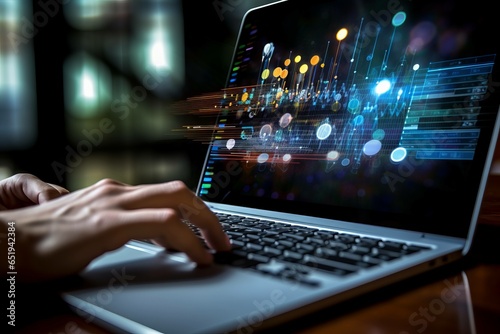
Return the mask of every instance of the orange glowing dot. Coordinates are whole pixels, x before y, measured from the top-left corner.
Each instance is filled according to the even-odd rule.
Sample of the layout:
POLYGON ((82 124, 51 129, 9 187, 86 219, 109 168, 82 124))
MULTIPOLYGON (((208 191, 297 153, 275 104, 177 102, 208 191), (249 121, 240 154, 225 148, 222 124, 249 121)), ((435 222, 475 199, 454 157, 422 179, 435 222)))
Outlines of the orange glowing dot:
POLYGON ((283 69, 281 72, 280 76, 283 80, 284 79, 286 78, 288 74, 288 70, 287 69, 283 69))
POLYGON ((314 66, 318 64, 320 59, 318 55, 314 55, 311 59, 310 62, 312 66, 314 66))
POLYGON ((282 72, 282 69, 280 67, 276 67, 273 72, 273 76, 276 78, 280 76, 282 72))

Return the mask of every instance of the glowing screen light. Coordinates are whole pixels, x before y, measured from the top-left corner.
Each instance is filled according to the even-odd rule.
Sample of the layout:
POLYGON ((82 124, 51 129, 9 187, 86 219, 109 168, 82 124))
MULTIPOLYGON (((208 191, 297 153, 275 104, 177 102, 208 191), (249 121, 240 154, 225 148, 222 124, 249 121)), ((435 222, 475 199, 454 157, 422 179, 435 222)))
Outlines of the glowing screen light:
POLYGON ((319 126, 316 132, 316 136, 319 140, 323 140, 329 137, 332 131, 332 127, 330 124, 326 123, 319 126))
POLYGON ((395 148, 391 153, 390 157, 393 162, 400 162, 406 158, 407 154, 407 152, 405 148, 403 147, 397 147, 399 148, 395 148))
POLYGON ((348 30, 345 28, 343 28, 339 30, 336 35, 336 39, 339 41, 341 41, 346 38, 348 34, 348 30))
POLYGON ((382 80, 376 85, 375 90, 376 94, 379 95, 386 93, 391 87, 391 84, 389 80, 385 79, 383 80, 382 80))
POLYGON ((364 145, 363 149, 363 153, 368 156, 372 156, 378 153, 381 149, 382 145, 380 141, 374 139, 369 141, 364 145))

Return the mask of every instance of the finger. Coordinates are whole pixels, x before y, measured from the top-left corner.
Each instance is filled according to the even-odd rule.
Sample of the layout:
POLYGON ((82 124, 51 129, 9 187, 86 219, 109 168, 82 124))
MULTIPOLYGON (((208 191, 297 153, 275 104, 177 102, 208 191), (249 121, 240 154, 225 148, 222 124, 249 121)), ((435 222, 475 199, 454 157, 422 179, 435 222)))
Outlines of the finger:
POLYGON ((21 200, 25 200, 32 204, 39 204, 58 197, 66 190, 62 187, 58 186, 56 187, 41 180, 37 177, 31 174, 19 174, 14 177, 14 185, 12 190, 15 194, 15 197, 21 200))
POLYGON ((54 184, 50 183, 47 183, 54 188, 62 195, 69 193, 69 190, 59 185, 54 184))
POLYGON ((156 208, 163 208, 167 207, 176 210, 178 215, 183 218, 188 220, 200 229, 208 244, 212 249, 225 251, 230 249, 229 239, 223 230, 218 219, 205 203, 181 182, 175 181, 166 183, 135 187, 131 192, 124 194, 124 198, 121 204, 124 208, 131 209, 135 209, 143 207, 156 208))
POLYGON ((38 196, 38 203, 43 203, 69 193, 69 190, 61 186, 53 184, 47 183, 48 187, 40 192, 38 196), (51 187, 52 189, 48 188, 51 187))
POLYGON ((164 245, 183 252, 193 261, 201 265, 207 265, 213 262, 212 256, 189 227, 183 223, 175 211, 171 209, 139 209, 141 210, 121 211, 108 211, 102 218, 99 228, 94 228, 94 233, 98 234, 97 239, 92 242, 101 242, 104 246, 103 250, 109 250, 116 249, 130 240, 135 239, 150 239, 161 240, 164 245), (102 233, 98 233, 100 229, 102 233))

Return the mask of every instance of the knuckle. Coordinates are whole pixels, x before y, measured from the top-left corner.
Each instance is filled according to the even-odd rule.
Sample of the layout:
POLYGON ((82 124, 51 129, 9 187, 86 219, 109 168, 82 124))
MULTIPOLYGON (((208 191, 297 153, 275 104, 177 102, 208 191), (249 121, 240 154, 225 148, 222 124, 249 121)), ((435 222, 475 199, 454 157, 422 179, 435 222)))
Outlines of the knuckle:
POLYGON ((115 181, 110 179, 104 179, 95 184, 96 190, 96 191, 100 196, 114 195, 118 193, 122 187, 115 181))
POLYGON ((179 180, 174 180, 176 181, 171 181, 167 183, 167 186, 173 191, 177 193, 183 193, 187 191, 189 191, 189 189, 184 182, 179 180))

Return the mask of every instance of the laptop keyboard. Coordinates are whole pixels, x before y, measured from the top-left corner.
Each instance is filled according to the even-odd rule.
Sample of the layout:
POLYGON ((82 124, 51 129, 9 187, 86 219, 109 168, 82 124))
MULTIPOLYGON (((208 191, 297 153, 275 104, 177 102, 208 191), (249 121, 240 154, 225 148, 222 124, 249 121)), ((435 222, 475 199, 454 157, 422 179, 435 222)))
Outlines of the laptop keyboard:
MULTIPOLYGON (((217 213, 225 233, 229 236, 233 249, 229 252, 218 252, 214 254, 215 262, 256 271, 283 279, 287 279, 314 286, 320 283, 307 275, 313 270, 319 270, 340 276, 348 275, 367 268, 411 254, 417 253, 430 248, 419 245, 391 241, 351 234, 319 229, 272 221, 229 214, 217 213)), ((197 229, 191 224, 193 231, 203 240, 197 229)))

